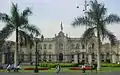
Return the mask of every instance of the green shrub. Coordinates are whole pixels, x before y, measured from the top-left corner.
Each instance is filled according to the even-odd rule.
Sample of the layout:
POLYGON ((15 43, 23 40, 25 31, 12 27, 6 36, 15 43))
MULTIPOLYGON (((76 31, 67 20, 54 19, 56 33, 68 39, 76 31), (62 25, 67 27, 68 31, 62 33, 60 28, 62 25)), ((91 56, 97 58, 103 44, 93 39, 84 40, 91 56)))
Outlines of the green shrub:
MULTIPOLYGON (((47 67, 52 68, 56 68, 56 67, 58 63, 40 63, 40 67, 47 67)), ((76 67, 80 64, 67 63, 60 63, 58 64, 62 67, 76 67)))
POLYGON ((38 66, 43 67, 47 67, 49 66, 45 63, 42 63, 38 66))

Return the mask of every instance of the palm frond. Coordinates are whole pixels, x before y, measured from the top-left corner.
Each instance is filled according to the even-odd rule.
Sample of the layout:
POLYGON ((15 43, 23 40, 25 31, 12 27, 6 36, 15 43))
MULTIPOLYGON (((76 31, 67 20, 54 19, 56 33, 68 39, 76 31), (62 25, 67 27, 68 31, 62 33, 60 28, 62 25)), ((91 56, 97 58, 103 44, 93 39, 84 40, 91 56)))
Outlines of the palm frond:
POLYGON ((26 24, 28 25, 24 25, 24 26, 20 28, 28 31, 31 33, 36 35, 36 36, 40 35, 40 29, 34 25, 32 25, 26 24))
POLYGON ((0 32, 0 39, 6 39, 11 35, 14 30, 14 29, 13 25, 9 24, 7 24, 0 32))
POLYGON ((23 44, 24 44, 24 46, 27 46, 29 43, 30 47, 34 45, 34 43, 33 36, 30 34, 24 31, 20 30, 19 31, 20 36, 23 41, 20 42, 23 44))
POLYGON ((31 9, 27 7, 25 10, 23 10, 22 16, 27 17, 32 14, 32 13, 31 9))
POLYGON ((105 29, 104 32, 104 36, 108 38, 110 41, 111 45, 116 45, 117 41, 117 39, 115 35, 111 32, 109 30, 105 29))
POLYGON ((17 4, 14 4, 12 3, 11 15, 11 19, 12 23, 16 26, 17 26, 21 25, 19 23, 19 19, 20 17, 18 9, 17 4))
POLYGON ((74 18, 76 19, 72 22, 72 26, 75 27, 82 26, 86 26, 86 25, 90 27, 95 23, 93 22, 86 16, 87 17, 80 17, 74 18))
POLYGON ((9 16, 8 15, 4 13, 0 13, 0 20, 3 20, 1 21, 6 22, 10 20, 9 16))
POLYGON ((104 22, 101 22, 99 25, 99 32, 101 40, 104 40, 106 36, 105 32, 106 30, 106 24, 105 26, 104 22))
POLYGON ((98 16, 101 16, 101 19, 103 19, 107 11, 107 10, 104 5, 105 4, 100 4, 99 9, 98 16))
POLYGON ((21 26, 24 25, 28 24, 28 16, 33 13, 32 12, 30 9, 31 8, 27 8, 24 10, 23 11, 20 16, 20 20, 19 18, 20 24, 21 26))
POLYGON ((96 27, 91 27, 93 28, 88 28, 84 33, 82 37, 82 41, 85 42, 83 41, 89 40, 94 36, 95 36, 94 32, 96 27))
POLYGON ((103 21, 108 24, 115 23, 116 23, 120 22, 120 17, 119 16, 114 14, 110 14, 107 18, 106 16, 106 19, 103 21))
POLYGON ((81 25, 85 25, 86 23, 86 19, 83 17, 79 17, 75 18, 76 19, 72 22, 72 26, 75 27, 81 25))
POLYGON ((20 28, 23 24, 24 25, 28 24, 28 18, 26 18, 22 16, 21 15, 19 20, 20 26, 19 26, 20 28))
POLYGON ((105 8, 103 3, 98 3, 97 0, 93 0, 95 1, 91 1, 91 5, 90 3, 91 7, 87 13, 88 17, 93 21, 94 21, 94 24, 97 24, 97 22, 103 20, 105 16, 106 12, 107 9, 105 8))

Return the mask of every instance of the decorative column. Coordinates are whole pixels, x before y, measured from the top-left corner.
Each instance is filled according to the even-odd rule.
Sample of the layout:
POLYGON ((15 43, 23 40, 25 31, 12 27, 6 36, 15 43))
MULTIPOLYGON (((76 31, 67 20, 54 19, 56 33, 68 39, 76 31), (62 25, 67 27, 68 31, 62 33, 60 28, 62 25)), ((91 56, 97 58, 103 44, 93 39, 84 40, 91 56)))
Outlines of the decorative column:
POLYGON ((105 57, 107 57, 105 53, 104 56, 104 62, 106 62, 107 58, 105 57))
POLYGON ((88 63, 91 64, 92 64, 92 54, 90 54, 92 53, 88 54, 88 63))
POLYGON ((88 62, 91 66, 92 62, 92 49, 93 48, 89 47, 88 56, 88 62))
POLYGON ((53 54, 52 58, 53 60, 51 61, 56 62, 57 58, 57 55, 53 54))
POLYGON ((112 54, 112 63, 116 63, 116 55, 114 54, 112 54))
POLYGON ((3 52, 2 57, 2 64, 5 64, 5 54, 3 52))
POLYGON ((76 53, 74 56, 74 63, 78 63, 78 57, 76 53))

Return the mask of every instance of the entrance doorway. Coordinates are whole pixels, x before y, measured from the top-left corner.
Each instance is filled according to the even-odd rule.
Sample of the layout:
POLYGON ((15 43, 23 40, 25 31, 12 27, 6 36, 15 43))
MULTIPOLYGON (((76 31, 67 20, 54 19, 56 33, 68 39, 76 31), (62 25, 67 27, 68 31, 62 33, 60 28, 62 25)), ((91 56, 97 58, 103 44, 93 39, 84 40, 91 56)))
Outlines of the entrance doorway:
POLYGON ((63 61, 63 53, 60 53, 59 56, 59 60, 60 62, 63 61))

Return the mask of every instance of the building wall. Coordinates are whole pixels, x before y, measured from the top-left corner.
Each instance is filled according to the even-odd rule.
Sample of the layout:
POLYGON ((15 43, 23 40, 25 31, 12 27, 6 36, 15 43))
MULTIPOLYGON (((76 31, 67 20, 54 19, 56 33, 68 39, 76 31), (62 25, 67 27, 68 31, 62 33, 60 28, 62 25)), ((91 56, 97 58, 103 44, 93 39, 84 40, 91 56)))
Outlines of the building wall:
MULTIPOLYGON (((38 48, 37 49, 39 53, 39 60, 44 61, 45 55, 48 62, 51 56, 51 61, 54 62, 59 61, 60 57, 59 56, 61 52, 63 55, 63 61, 61 62, 70 62, 72 61, 73 63, 77 63, 78 55, 79 53, 79 61, 85 60, 87 62, 91 63, 93 61, 93 57, 92 54, 94 54, 94 60, 96 60, 97 49, 98 47, 97 43, 97 39, 98 38, 94 37, 88 41, 87 40, 87 45, 86 47, 86 43, 81 41, 81 38, 73 38, 69 37, 66 35, 61 31, 56 35, 54 36, 56 37, 50 38, 44 38, 44 40, 38 43, 37 46, 38 48)), ((106 61, 106 59, 110 59, 111 62, 116 63, 119 59, 120 61, 120 57, 115 54, 120 54, 119 50, 120 50, 119 44, 116 46, 111 47, 109 43, 105 44, 102 44, 101 49, 101 59, 104 61, 106 61)), ((32 47, 32 48, 31 50, 29 46, 25 47, 19 48, 20 49, 19 52, 21 55, 21 59, 25 59, 22 61, 26 62, 29 62, 30 60, 30 52, 31 54, 31 58, 32 60, 30 61, 35 61, 35 57, 36 45, 32 47)), ((11 46, 11 52, 13 52, 14 54, 15 48, 15 44, 14 44, 12 45, 11 46)), ((5 58, 2 57, 0 58, 5 60, 5 58)), ((4 51, 7 51, 6 47, 4 51)))

